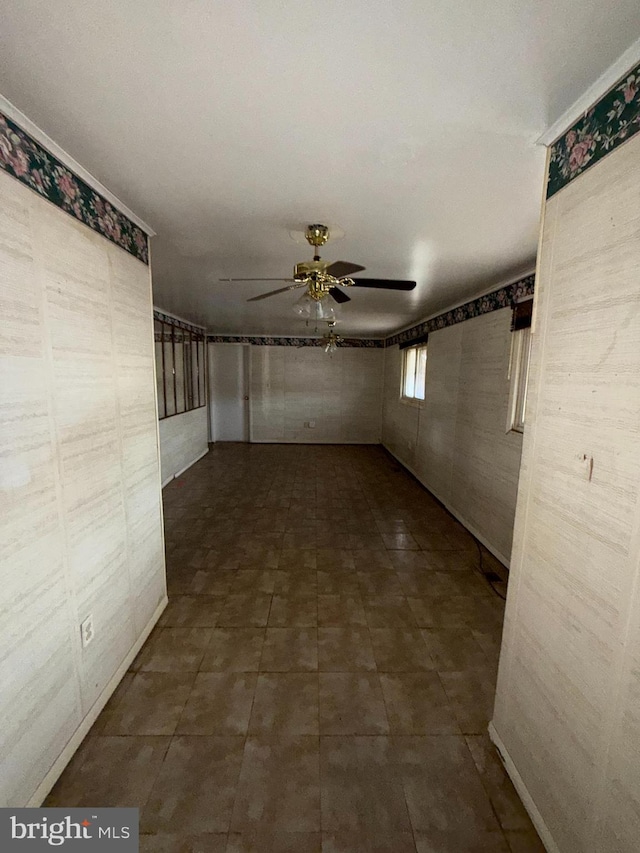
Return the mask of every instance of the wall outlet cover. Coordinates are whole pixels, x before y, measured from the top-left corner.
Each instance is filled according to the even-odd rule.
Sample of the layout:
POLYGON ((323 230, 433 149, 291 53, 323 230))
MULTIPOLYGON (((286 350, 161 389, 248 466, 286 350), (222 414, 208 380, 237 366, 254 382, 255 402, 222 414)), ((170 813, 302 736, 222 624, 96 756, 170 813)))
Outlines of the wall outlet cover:
POLYGON ((80 628, 82 647, 85 648, 90 644, 94 637, 94 632, 93 617, 91 613, 81 624, 80 628))

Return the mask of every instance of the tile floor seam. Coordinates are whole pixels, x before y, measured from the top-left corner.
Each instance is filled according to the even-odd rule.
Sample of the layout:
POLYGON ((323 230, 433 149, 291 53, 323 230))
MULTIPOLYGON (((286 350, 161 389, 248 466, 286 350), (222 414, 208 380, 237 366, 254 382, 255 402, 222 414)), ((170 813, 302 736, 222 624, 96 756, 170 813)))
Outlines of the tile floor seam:
POLYGON ((146 797, 139 807, 139 817, 143 814, 144 809, 148 803, 154 788, 159 778, 173 740, 173 736, 167 738, 167 744, 162 757, 162 761, 159 763, 157 771, 155 774, 153 783, 149 787, 148 793, 146 797))

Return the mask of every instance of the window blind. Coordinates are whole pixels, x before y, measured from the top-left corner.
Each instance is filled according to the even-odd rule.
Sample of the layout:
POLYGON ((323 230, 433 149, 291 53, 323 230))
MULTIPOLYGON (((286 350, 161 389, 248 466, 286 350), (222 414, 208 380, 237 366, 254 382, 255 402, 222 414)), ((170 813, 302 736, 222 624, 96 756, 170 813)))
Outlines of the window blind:
POLYGON ((399 344, 399 349, 402 350, 407 348, 416 346, 427 343, 428 339, 428 333, 424 334, 408 341, 403 342, 399 344))
POLYGON ((511 330, 516 331, 531 327, 532 321, 533 299, 528 299, 528 300, 515 303, 513 307, 511 330))

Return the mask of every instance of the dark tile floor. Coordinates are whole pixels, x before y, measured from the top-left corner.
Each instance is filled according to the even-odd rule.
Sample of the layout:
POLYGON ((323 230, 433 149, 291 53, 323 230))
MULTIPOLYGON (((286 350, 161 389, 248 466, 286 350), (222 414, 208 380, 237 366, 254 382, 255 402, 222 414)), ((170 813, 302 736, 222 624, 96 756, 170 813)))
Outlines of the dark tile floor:
MULTIPOLYGON (((220 445, 164 491, 169 606, 136 661, 49 797, 48 806, 140 806, 143 853, 244 853, 248 851, 348 853, 476 853, 538 853, 542 846, 486 735, 492 710, 503 610, 502 603, 476 571, 479 550, 470 535, 379 447, 340 446, 220 445)), ((485 552, 486 566, 499 569, 485 552)))

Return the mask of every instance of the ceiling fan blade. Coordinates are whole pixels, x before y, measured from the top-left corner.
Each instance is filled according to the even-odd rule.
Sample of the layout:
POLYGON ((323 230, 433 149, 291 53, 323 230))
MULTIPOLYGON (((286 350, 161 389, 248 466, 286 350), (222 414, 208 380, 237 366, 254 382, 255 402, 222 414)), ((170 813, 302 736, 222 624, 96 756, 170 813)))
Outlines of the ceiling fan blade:
POLYGON ((220 278, 219 281, 222 282, 247 282, 270 281, 294 281, 294 279, 281 277, 279 278, 220 278))
POLYGON ((342 261, 336 261, 329 265, 326 270, 328 274, 336 278, 344 277, 363 270, 366 268, 360 265, 342 261))
POLYGON ((412 291, 416 286, 416 281, 398 280, 377 279, 359 278, 353 278, 353 286, 365 287, 403 291, 412 291))
POLYGON ((352 300, 340 287, 335 286, 330 288, 329 292, 332 298, 338 303, 345 303, 352 300))
POLYGON ((306 287, 306 282, 302 282, 291 285, 287 287, 268 292, 246 300, 248 302, 259 301, 274 295, 302 287, 306 287))

